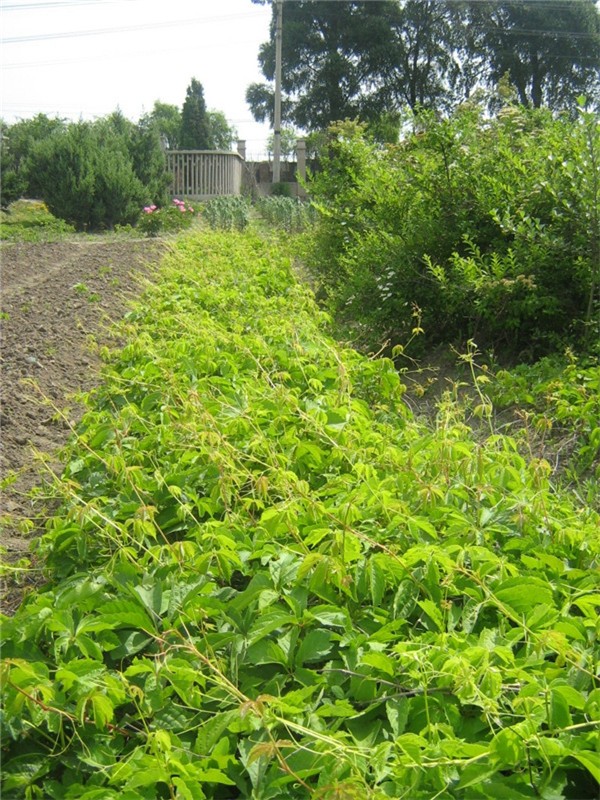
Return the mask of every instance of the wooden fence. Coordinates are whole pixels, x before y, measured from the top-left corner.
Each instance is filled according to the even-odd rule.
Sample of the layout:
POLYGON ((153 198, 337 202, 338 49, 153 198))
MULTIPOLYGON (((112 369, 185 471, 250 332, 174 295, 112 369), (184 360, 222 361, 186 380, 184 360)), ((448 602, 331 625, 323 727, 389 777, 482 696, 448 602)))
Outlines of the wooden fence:
POLYGON ((181 198, 208 199, 216 196, 227 195, 240 195, 242 185, 243 159, 237 152, 180 150, 167 152, 167 167, 172 177, 171 190, 172 196, 181 198))

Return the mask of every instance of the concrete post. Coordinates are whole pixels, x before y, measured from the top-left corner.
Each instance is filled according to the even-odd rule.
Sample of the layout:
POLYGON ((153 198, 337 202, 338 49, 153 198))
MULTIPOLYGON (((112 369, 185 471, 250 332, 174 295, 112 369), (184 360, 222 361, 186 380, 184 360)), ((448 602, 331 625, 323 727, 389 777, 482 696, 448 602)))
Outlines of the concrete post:
POLYGON ((246 158, 246 141, 244 140, 238 140, 237 143, 237 151, 240 156, 245 160, 246 158))
POLYGON ((282 30, 283 8, 283 0, 277 0, 276 5, 276 35, 275 39, 276 49, 275 80, 274 133, 273 164, 273 183, 279 183, 281 178, 281 107, 282 53, 282 30))

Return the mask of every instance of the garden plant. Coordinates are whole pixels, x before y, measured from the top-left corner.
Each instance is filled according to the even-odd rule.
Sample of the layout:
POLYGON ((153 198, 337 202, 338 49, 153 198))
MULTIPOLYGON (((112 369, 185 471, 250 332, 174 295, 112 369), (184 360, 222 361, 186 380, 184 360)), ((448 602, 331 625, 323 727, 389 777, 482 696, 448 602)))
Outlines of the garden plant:
POLYGON ((329 319, 293 275, 293 238, 258 236, 251 231, 189 234, 175 242, 152 286, 129 314, 119 332, 122 349, 105 353, 104 382, 87 397, 87 410, 64 454, 65 469, 52 490, 59 505, 37 550, 48 583, 29 594, 13 618, 3 620, 3 794, 5 798, 225 800, 229 798, 464 800, 595 799, 600 776, 598 646, 600 516, 581 498, 554 485, 551 463, 521 455, 517 440, 494 430, 473 432, 451 397, 442 398, 435 421, 416 420, 404 402, 404 387, 391 359, 366 357, 331 340, 329 319))

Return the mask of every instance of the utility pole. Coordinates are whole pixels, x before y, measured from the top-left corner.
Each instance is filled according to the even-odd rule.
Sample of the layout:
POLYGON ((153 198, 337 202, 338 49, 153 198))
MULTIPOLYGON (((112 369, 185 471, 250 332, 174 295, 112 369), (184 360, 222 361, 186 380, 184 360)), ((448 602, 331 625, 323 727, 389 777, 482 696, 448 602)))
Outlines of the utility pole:
POLYGON ((282 65, 282 39, 283 17, 283 0, 276 0, 276 40, 275 90, 274 125, 273 169, 273 183, 280 183, 281 171, 280 167, 281 159, 281 87, 282 65))

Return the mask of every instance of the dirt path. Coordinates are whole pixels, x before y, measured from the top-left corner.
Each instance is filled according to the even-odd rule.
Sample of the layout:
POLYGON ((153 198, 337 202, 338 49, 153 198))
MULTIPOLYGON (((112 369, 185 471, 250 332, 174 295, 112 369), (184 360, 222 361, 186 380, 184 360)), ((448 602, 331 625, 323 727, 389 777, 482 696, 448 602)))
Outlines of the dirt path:
POLYGON ((148 275, 165 250, 165 245, 154 240, 114 241, 83 237, 79 240, 53 243, 7 243, 0 245, 0 261, 2 269, 2 342, 0 364, 0 477, 5 484, 0 491, 0 547, 4 548, 3 560, 16 560, 28 550, 28 537, 19 531, 19 521, 36 515, 36 506, 27 493, 40 481, 35 466, 35 451, 51 453, 67 439, 69 422, 57 420, 52 406, 67 410, 68 421, 75 422, 79 412, 69 395, 92 387, 98 380, 99 361, 90 351, 90 338, 106 339, 109 322, 121 318, 130 299, 139 289, 139 275, 148 275))

